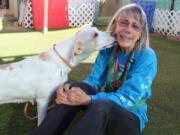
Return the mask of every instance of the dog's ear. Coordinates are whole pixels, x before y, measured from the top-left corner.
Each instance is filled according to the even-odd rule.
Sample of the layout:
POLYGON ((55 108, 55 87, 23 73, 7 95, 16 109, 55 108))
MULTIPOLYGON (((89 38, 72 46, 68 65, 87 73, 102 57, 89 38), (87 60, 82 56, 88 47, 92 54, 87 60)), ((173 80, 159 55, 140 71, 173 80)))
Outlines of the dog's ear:
POLYGON ((76 56, 81 54, 82 52, 83 54, 84 48, 81 42, 77 42, 74 46, 73 52, 73 56, 76 56))

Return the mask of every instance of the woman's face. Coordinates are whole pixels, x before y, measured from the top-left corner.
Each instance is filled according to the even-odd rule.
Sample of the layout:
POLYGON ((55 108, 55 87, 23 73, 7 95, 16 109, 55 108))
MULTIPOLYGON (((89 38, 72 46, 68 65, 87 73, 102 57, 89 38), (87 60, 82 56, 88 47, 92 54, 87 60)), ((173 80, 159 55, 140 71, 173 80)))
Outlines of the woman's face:
POLYGON ((134 14, 129 13, 126 17, 120 18, 121 19, 117 21, 115 29, 115 35, 116 33, 118 43, 122 50, 126 52, 132 51, 135 46, 136 42, 140 39, 142 31, 142 24, 141 26, 139 19, 140 21, 140 17, 138 16, 139 17, 135 19, 133 15, 134 14))

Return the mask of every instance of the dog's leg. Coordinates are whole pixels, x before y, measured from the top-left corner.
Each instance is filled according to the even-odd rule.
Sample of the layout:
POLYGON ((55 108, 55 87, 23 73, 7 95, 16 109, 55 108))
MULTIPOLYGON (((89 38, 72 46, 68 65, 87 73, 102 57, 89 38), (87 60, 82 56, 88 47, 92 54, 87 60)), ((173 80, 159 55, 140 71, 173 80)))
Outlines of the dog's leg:
POLYGON ((49 99, 37 99, 37 105, 38 117, 38 121, 37 126, 39 126, 42 122, 44 119, 45 118, 48 106, 49 99))

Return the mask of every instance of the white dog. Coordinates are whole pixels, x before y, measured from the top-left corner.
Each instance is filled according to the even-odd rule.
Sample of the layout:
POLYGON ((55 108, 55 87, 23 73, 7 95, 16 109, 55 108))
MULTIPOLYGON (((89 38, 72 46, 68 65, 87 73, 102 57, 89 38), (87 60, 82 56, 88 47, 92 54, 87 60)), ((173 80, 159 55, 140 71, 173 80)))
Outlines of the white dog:
POLYGON ((104 32, 99 31, 96 27, 89 27, 88 28, 84 28, 77 32, 75 36, 63 42, 56 44, 53 49, 47 51, 40 54, 40 55, 25 59, 21 61, 9 64, 0 65, 0 104, 9 103, 19 103, 28 101, 32 103, 37 102, 38 119, 38 125, 40 125, 46 114, 48 104, 50 99, 52 95, 55 91, 57 87, 67 81, 68 73, 74 67, 84 60, 93 52, 97 50, 102 50, 100 49, 111 47, 113 42, 115 41, 115 38, 110 35, 110 33, 104 32))

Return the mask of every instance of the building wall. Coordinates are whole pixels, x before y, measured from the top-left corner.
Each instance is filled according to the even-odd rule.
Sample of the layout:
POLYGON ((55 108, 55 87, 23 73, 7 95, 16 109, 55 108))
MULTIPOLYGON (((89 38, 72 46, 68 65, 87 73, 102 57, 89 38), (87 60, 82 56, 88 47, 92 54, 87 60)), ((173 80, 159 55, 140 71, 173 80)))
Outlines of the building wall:
POLYGON ((0 9, 0 17, 8 16, 12 16, 17 18, 18 16, 18 9, 17 0, 9 0, 9 9, 0 9))
POLYGON ((106 2, 102 3, 101 1, 100 6, 100 16, 113 16, 116 11, 122 6, 127 4, 131 2, 131 0, 103 0, 106 2))
POLYGON ((121 5, 121 3, 119 3, 119 0, 106 0, 103 4, 101 1, 100 6, 100 16, 113 16, 113 15, 116 11, 121 5))

